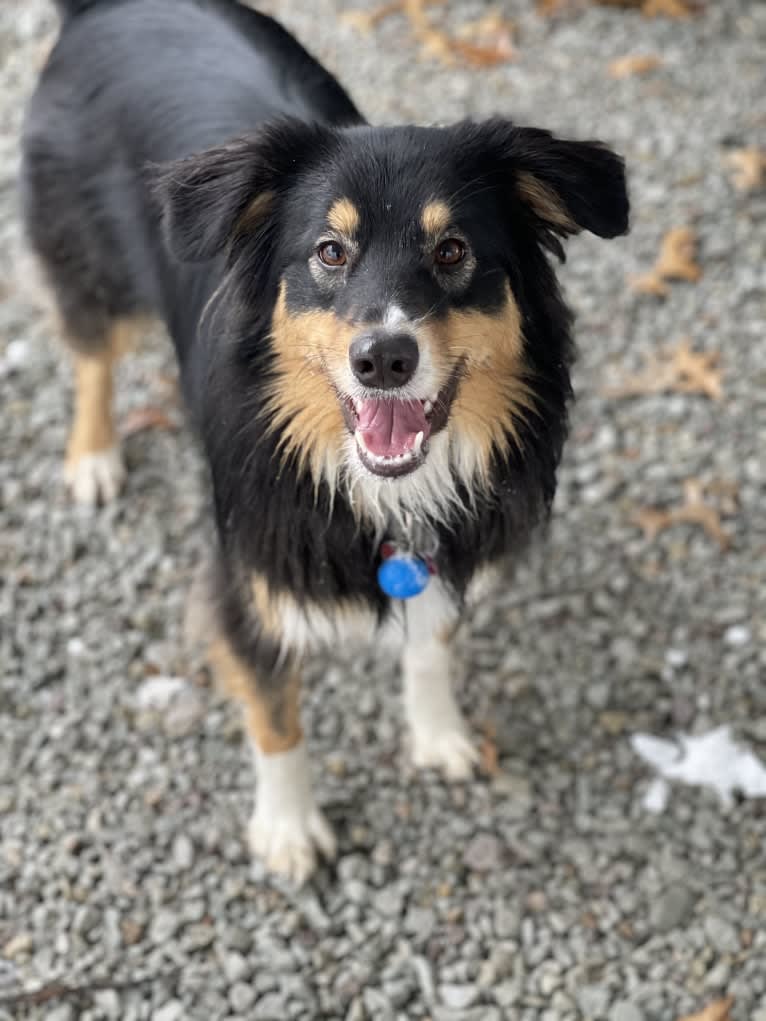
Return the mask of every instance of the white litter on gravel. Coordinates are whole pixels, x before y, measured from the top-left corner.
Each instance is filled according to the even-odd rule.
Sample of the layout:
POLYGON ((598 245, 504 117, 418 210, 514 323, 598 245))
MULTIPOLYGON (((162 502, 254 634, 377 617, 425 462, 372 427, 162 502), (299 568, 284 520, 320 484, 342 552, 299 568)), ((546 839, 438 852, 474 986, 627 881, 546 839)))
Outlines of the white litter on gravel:
POLYGON ((136 702, 139 708, 147 710, 165 710, 175 698, 188 687, 188 682, 181 677, 158 675, 150 678, 141 684, 136 694, 136 702))
POLYGON ((0 378, 14 371, 18 370, 28 361, 30 352, 28 343, 21 339, 16 339, 11 341, 6 345, 4 353, 0 357, 0 378))
POLYGON ((754 753, 735 741, 727 724, 703 735, 695 736, 679 734, 676 741, 658 738, 651 735, 638 733, 630 737, 633 750, 660 774, 649 786, 643 798, 644 809, 659 814, 666 807, 669 795, 668 780, 676 780, 695 786, 705 786, 714 789, 725 806, 732 805, 735 791, 749 798, 766 797, 766 767, 754 753))

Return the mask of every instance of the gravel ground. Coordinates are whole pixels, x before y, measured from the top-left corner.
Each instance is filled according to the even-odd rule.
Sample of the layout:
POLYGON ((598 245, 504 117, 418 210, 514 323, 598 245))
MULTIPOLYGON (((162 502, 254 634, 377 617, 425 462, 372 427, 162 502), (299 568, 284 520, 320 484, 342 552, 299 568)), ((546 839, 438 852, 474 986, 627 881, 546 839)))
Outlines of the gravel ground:
MULTIPOLYGON (((735 192, 722 160, 726 148, 766 141, 766 4, 709 0, 704 16, 681 23, 600 7, 552 22, 537 17, 530 0, 507 0, 518 26, 519 60, 487 72, 423 62, 398 17, 365 38, 337 20, 340 1, 274 2, 271 8, 339 74, 372 119, 429 121, 501 112, 580 136, 601 136, 629 158, 635 214, 632 235, 611 245, 588 238, 571 242, 564 281, 579 318, 578 404, 549 540, 518 567, 516 577, 462 628, 460 651, 468 678, 461 695, 474 726, 495 726, 501 775, 450 789, 433 775, 413 776, 402 746, 396 675, 387 657, 318 664, 307 707, 320 796, 341 837, 339 866, 299 893, 264 880, 249 864, 242 831, 252 798, 252 773, 235 714, 190 666, 182 641, 183 608, 205 531, 200 465, 186 430, 152 430, 127 440, 130 480, 124 500, 91 518, 69 506, 58 478, 71 390, 64 359, 23 278, 15 185, 20 114, 56 24, 48 0, 0 5, 0 384, 3 446, 0 477, 0 998, 55 980, 90 990, 85 995, 0 1009, 0 1018, 185 1020, 292 1019, 480 1021, 671 1021, 723 993, 736 996, 733 1021, 766 1021, 766 805, 748 799, 727 810, 706 790, 675 786, 665 813, 651 816, 641 803, 651 776, 629 746, 631 733, 703 732, 724 722, 766 759, 766 525, 764 519, 766 197, 735 192), (604 397, 604 384, 640 367, 647 355, 684 337, 722 357, 724 401, 686 394, 620 400, 604 397), (649 541, 630 519, 640 506, 678 504, 685 478, 707 482, 732 540, 725 553, 698 527, 680 525, 649 541), (678 224, 698 230, 703 276, 698 284, 674 284, 666 301, 636 295, 625 279, 651 265, 664 231, 678 224), (659 54, 664 66, 649 75, 613 82, 604 70, 611 60, 636 51, 659 54), (157 673, 189 680, 165 705, 145 680, 157 673)), ((169 352, 160 341, 123 366, 120 411, 161 403, 176 420, 169 352)), ((448 16, 458 22, 482 12, 477 0, 451 1, 448 16)))

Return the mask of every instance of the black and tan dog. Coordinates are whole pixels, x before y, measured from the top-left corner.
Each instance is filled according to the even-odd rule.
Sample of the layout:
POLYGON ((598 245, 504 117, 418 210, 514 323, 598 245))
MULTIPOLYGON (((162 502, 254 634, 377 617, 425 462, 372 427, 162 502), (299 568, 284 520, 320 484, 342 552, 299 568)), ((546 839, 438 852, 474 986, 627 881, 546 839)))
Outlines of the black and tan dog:
POLYGON ((600 143, 564 141, 503 119, 441 127, 369 127, 337 82, 274 21, 232 0, 60 0, 63 28, 31 103, 24 138, 23 186, 27 229, 55 294, 75 367, 75 413, 65 470, 76 500, 93 504, 116 496, 124 477, 111 411, 113 366, 130 333, 148 316, 164 319, 177 349, 185 398, 210 466, 218 536, 211 592, 216 618, 210 657, 228 690, 241 700, 257 760, 258 790, 250 843, 272 868, 301 880, 313 870, 318 852, 333 856, 335 841, 312 792, 299 719, 300 666, 313 651, 352 632, 401 627, 405 702, 416 762, 459 778, 469 774, 476 756, 449 683, 449 638, 474 578, 525 541, 550 508, 567 421, 572 351, 570 321, 549 258, 562 255, 561 239, 585 229, 606 238, 627 231, 628 205, 622 161, 600 143), (430 569, 430 584, 407 602, 390 598, 377 575, 388 545, 417 556, 430 569))

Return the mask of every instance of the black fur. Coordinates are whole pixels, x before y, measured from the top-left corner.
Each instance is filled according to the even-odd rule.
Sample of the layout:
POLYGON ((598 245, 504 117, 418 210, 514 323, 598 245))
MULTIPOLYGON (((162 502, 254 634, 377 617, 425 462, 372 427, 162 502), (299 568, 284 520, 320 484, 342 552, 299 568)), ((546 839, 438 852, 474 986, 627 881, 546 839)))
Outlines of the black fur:
POLYGON ((264 430, 264 386, 274 375, 274 354, 267 334, 280 280, 287 279, 292 311, 327 307, 361 322, 376 318, 392 288, 413 315, 429 310, 437 318, 456 308, 497 309, 508 280, 523 317, 526 358, 540 411, 521 424, 521 444, 494 459, 491 487, 439 525, 438 569, 460 600, 476 568, 520 546, 550 509, 566 427, 573 351, 569 317, 545 250, 562 253, 559 236, 572 231, 542 220, 515 190, 518 172, 531 173, 556 195, 575 226, 609 238, 626 231, 628 206, 622 161, 599 143, 571 142, 500 119, 445 128, 369 128, 339 85, 275 22, 230 0, 64 0, 65 11, 90 8, 68 20, 30 107, 24 142, 25 206, 29 233, 50 274, 70 335, 84 349, 98 344, 114 317, 152 311, 166 320, 178 352, 185 395, 210 464, 219 542, 217 577, 225 628, 239 653, 257 666, 273 671, 279 652, 261 633, 247 597, 249 571, 261 571, 274 589, 324 603, 350 598, 368 602, 384 617, 389 607, 376 583, 379 535, 354 517, 343 493, 315 490, 309 476, 276 456, 279 437, 264 430), (391 231, 432 194, 452 196, 461 216, 470 224, 481 271, 461 293, 445 293, 391 231), (368 273, 359 273, 352 288, 318 291, 306 269, 306 257, 331 198, 345 195, 369 211, 368 273), (251 201, 267 190, 274 198, 257 223, 240 224, 251 201))

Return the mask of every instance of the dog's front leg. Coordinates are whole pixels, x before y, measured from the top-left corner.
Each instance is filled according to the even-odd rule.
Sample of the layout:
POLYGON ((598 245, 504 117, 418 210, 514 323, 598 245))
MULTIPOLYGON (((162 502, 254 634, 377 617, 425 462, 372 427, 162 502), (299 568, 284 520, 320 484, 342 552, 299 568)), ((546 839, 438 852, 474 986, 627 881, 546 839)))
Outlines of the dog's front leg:
POLYGON ((335 837, 316 801, 311 782, 306 746, 300 722, 300 670, 294 666, 284 666, 272 672, 265 672, 246 663, 235 653, 224 637, 217 639, 211 655, 213 666, 225 689, 243 705, 246 731, 253 750, 257 775, 257 792, 255 808, 248 827, 249 842, 254 853, 264 860, 270 870, 301 884, 315 871, 319 852, 331 860, 336 853, 335 837))
POLYGON ((471 740, 467 726, 452 690, 451 671, 453 658, 449 647, 458 622, 458 609, 439 580, 435 578, 422 594, 408 600, 404 605, 406 620, 405 645, 402 664, 405 711, 412 738, 414 764, 419 767, 432 767, 441 770, 449 780, 460 780, 469 778, 478 759, 478 753, 471 740))

